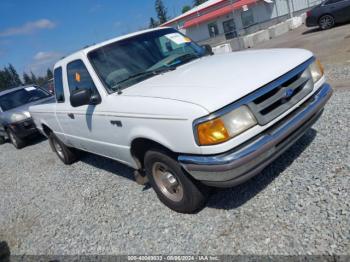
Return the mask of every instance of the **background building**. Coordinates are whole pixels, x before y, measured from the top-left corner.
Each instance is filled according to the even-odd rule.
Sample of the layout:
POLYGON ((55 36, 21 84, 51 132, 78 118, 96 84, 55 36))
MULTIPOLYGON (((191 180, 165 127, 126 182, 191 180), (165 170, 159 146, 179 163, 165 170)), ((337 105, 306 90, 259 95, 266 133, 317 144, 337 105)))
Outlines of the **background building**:
POLYGON ((320 3, 320 0, 208 0, 208 1, 165 23, 161 26, 171 26, 179 30, 190 37, 194 40, 203 44, 210 44, 214 46, 229 42, 235 42, 229 40, 237 38, 237 36, 245 36, 270 27, 302 13, 307 9, 320 3))

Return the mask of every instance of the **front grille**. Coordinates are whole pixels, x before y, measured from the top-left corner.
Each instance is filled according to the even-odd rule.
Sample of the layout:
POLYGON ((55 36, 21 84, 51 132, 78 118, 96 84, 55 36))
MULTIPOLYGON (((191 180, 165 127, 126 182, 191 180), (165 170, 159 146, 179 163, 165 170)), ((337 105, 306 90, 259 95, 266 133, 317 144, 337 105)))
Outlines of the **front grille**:
POLYGON ((306 68, 305 70, 291 75, 290 73, 278 79, 271 83, 279 83, 272 88, 270 88, 264 93, 247 104, 252 111, 260 125, 264 125, 268 123, 285 112, 296 104, 312 91, 313 87, 313 82, 311 79, 311 75, 310 71, 306 68), (284 78, 288 75, 287 79, 284 78))

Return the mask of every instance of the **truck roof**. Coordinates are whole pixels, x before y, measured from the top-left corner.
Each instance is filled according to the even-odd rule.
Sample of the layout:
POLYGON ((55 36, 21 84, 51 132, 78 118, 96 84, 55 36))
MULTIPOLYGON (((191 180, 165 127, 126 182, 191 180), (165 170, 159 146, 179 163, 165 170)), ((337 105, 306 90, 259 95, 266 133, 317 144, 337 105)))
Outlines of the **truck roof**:
POLYGON ((160 27, 156 28, 148 29, 144 30, 135 32, 117 37, 89 46, 86 47, 80 50, 70 54, 59 60, 54 66, 54 68, 58 67, 67 62, 71 61, 71 57, 79 53, 81 53, 85 55, 91 51, 96 49, 114 42, 123 40, 132 37, 139 35, 141 35, 149 32, 162 30, 170 28, 171 27, 160 27))

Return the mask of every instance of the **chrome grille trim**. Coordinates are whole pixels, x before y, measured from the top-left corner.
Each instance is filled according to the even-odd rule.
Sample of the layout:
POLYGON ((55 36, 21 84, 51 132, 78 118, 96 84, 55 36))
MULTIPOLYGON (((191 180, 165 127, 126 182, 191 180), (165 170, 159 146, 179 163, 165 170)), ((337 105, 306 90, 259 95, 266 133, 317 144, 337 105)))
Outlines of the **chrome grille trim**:
POLYGON ((252 101, 248 103, 248 107, 250 108, 257 120, 260 125, 264 125, 268 123, 279 116, 292 107, 296 104, 312 91, 314 86, 312 79, 311 74, 308 68, 306 70, 293 76, 289 79, 285 79, 287 84, 282 84, 276 87, 272 90, 272 94, 267 93, 262 96, 268 96, 261 101, 261 97, 252 101), (292 84, 288 82, 293 81, 292 84))
POLYGON ((256 103, 252 102, 248 104, 250 105, 251 103, 253 108, 254 107, 255 109, 260 111, 264 109, 270 105, 284 98, 286 93, 287 89, 293 90, 293 92, 300 86, 306 84, 307 81, 309 81, 309 78, 303 77, 301 77, 291 85, 287 87, 283 87, 279 89, 279 90, 276 94, 272 96, 260 103, 256 103))

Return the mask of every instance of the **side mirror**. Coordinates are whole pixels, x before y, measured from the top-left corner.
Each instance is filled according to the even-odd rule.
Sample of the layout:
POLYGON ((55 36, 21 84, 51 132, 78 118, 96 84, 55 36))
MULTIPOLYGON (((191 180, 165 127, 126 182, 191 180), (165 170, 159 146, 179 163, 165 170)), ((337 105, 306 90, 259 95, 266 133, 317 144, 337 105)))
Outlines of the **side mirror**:
POLYGON ((99 104, 101 101, 101 99, 99 95, 97 94, 93 94, 91 90, 92 89, 79 89, 74 91, 73 91, 70 96, 70 102, 73 107, 78 107, 80 106, 92 104, 93 105, 99 104))
POLYGON ((92 105, 96 105, 101 103, 101 99, 100 95, 96 92, 92 94, 90 100, 89 104, 92 105))
POLYGON ((214 55, 214 51, 213 53, 212 48, 210 45, 206 44, 207 45, 202 45, 202 47, 204 50, 204 55, 214 55))

